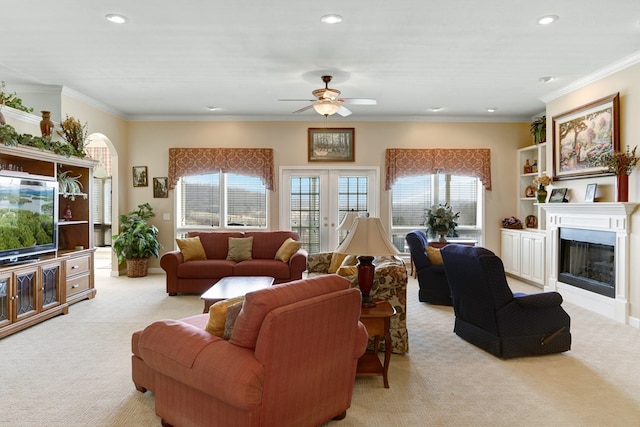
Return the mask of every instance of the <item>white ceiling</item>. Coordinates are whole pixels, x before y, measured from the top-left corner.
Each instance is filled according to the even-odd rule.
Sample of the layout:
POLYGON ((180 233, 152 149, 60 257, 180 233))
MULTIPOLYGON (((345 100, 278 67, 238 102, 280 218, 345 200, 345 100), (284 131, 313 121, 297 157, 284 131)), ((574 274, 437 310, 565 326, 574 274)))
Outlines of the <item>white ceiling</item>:
POLYGON ((320 75, 334 75, 331 86, 342 91, 342 97, 377 98, 377 106, 351 105, 352 117, 330 116, 329 121, 416 119, 527 119, 544 110, 541 98, 640 51, 640 1, 526 0, 452 0, 448 1, 410 0, 326 0, 321 3, 301 0, 236 0, 232 1, 190 0, 183 2, 136 0, 81 1, 77 0, 22 0, 0 7, 0 77, 8 86, 30 84, 62 85, 102 103, 121 116, 131 119, 168 118, 232 118, 250 120, 325 120, 312 110, 296 115, 290 113, 306 105, 302 102, 278 102, 279 98, 311 98, 311 90, 323 87, 320 75), (341 24, 329 25, 320 22, 321 15, 335 12, 345 17, 341 24), (116 12, 128 16, 128 24, 116 25, 106 21, 105 14, 116 12), (549 27, 537 24, 538 16, 555 14, 561 18, 549 27), (555 75, 556 80, 543 85, 538 78, 555 75), (218 106, 221 111, 209 112, 205 106, 218 106), (487 106, 499 109, 492 115, 486 112, 487 106), (439 113, 428 111, 433 107, 443 107, 439 113))

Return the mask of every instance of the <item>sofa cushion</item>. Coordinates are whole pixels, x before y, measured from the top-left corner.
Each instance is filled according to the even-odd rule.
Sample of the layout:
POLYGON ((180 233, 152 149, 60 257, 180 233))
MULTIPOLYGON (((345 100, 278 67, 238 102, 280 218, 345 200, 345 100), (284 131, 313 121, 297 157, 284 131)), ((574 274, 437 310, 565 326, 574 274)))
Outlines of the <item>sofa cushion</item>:
POLYGON ((208 259, 206 260, 194 260, 186 263, 182 263, 177 266, 177 277, 181 278, 198 279, 217 279, 233 275, 233 269, 236 262, 223 259, 208 259))
POLYGON ((255 347, 262 322, 267 314, 278 307, 327 293, 349 288, 349 281, 336 275, 331 276, 320 276, 308 279, 299 280, 277 285, 261 290, 246 294, 243 307, 236 321, 234 329, 229 342, 236 345, 252 349, 255 347))
POLYGON ((243 232, 229 232, 207 231, 190 231, 186 237, 192 237, 199 236, 208 259, 226 259, 228 251, 228 238, 231 237, 238 238, 243 237, 243 232))
POLYGON ((301 248, 303 242, 296 241, 289 237, 282 244, 276 253, 274 258, 284 262, 288 262, 291 256, 301 248))
POLYGON ((196 237, 192 237, 181 239, 176 239, 176 242, 182 254, 184 261, 197 260, 202 260, 206 259, 206 254, 203 247, 199 236, 194 236, 196 237))
POLYGON ((237 263, 233 267, 233 271, 232 275, 237 276, 267 276, 272 277, 275 279, 287 279, 291 277, 291 272, 288 264, 274 259, 250 259, 252 260, 247 260, 237 263))
POLYGON ((441 256, 440 249, 434 247, 428 246, 426 247, 425 248, 429 262, 433 265, 443 265, 442 254, 441 256))
POLYGON ((228 253, 226 259, 231 260, 238 262, 246 260, 252 259, 252 255, 253 237, 239 238, 235 238, 229 237, 228 248, 228 253))
POLYGON ((210 306, 209 311, 209 319, 205 328, 205 330, 216 336, 223 337, 224 334, 228 307, 244 300, 244 295, 239 297, 231 298, 219 301, 210 306))
POLYGON ((257 259, 274 259, 277 252, 285 240, 291 238, 294 240, 299 240, 299 236, 298 233, 291 231, 247 231, 244 235, 247 237, 253 237, 253 251, 252 258, 257 259))
POLYGON ((336 274, 340 275, 341 276, 351 276, 357 274, 357 267, 355 266, 346 266, 342 265, 337 271, 336 274))
POLYGON ((328 269, 328 273, 332 274, 336 273, 339 268, 342 264, 342 262, 346 259, 348 255, 346 254, 337 253, 333 253, 332 255, 330 264, 328 269))

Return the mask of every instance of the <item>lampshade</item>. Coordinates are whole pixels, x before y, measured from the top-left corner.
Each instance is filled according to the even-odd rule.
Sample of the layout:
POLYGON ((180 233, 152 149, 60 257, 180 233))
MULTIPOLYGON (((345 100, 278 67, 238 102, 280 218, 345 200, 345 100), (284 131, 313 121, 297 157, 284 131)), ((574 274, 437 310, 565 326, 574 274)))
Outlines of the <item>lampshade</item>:
POLYGON ((356 217, 350 229, 348 235, 334 252, 345 254, 350 254, 362 256, 371 256, 394 255, 400 253, 388 238, 379 218, 373 217, 356 217))
POLYGON ((336 229, 336 231, 348 231, 351 227, 356 217, 357 218, 358 217, 358 213, 353 210, 349 210, 345 215, 340 223, 336 229))
POLYGON ((330 100, 321 100, 313 103, 313 109, 320 114, 327 116, 335 114, 340 108, 340 105, 330 100))

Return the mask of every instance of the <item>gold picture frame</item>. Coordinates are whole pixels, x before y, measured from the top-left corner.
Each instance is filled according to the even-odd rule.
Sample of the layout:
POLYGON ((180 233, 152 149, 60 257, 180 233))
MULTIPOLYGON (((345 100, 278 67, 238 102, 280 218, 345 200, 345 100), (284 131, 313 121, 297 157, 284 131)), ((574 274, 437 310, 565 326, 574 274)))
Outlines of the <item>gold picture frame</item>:
POLYGON ((308 128, 308 162, 355 162, 355 128, 308 128))
POLYGON ((133 187, 144 187, 148 186, 148 173, 147 166, 133 166, 132 170, 133 178, 133 187))

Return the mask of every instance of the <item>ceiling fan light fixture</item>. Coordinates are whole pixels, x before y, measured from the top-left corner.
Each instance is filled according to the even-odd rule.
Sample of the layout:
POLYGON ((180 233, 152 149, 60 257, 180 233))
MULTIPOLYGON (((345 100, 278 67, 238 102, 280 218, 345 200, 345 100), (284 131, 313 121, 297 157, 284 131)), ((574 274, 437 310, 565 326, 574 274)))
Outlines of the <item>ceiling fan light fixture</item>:
POLYGON ((314 110, 320 114, 326 117, 335 114, 340 109, 340 105, 330 101, 319 101, 313 104, 314 110))
POLYGON ((343 18, 341 15, 337 14, 326 14, 321 17, 321 22, 328 24, 337 24, 341 22, 342 22, 343 18))

